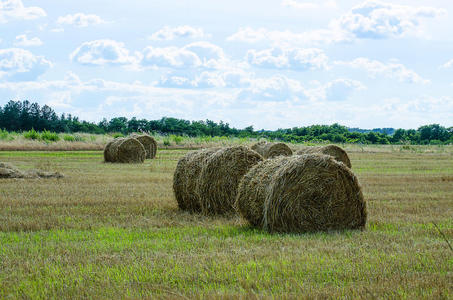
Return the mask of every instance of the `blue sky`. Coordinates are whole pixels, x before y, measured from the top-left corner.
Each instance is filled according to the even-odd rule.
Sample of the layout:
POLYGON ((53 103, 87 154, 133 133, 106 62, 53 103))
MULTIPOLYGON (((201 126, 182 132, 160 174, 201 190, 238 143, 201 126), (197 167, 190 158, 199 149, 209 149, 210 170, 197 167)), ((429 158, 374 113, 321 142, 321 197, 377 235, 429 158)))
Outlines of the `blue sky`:
POLYGON ((50 105, 58 112, 73 113, 83 119, 94 121, 119 116, 155 119, 168 116, 193 120, 208 119, 228 122, 237 128, 252 125, 257 129, 272 129, 315 124, 331 124, 337 122, 346 126, 367 128, 384 127, 412 128, 431 123, 453 126, 453 36, 452 1, 393 1, 277 0, 221 1, 217 0, 115 1, 52 1, 0 0, 0 105, 11 99, 31 101, 50 105))

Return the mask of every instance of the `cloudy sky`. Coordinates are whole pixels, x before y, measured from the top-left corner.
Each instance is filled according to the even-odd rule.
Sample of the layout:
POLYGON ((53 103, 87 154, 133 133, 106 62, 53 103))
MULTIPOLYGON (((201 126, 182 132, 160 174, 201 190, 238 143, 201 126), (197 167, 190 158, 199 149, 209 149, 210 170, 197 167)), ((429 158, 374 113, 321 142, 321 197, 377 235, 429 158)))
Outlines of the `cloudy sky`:
POLYGON ((383 127, 414 128, 431 122, 453 127, 453 0, 418 1, 296 0, 152 0, 106 1, 0 0, 0 104, 4 105, 9 100, 28 100, 52 106, 57 112, 73 113, 83 119, 93 121, 119 116, 158 119, 164 116, 196 120, 204 119, 223 120, 240 129, 251 124, 257 129, 272 129, 306 125, 339 123, 347 126, 367 128, 383 127))

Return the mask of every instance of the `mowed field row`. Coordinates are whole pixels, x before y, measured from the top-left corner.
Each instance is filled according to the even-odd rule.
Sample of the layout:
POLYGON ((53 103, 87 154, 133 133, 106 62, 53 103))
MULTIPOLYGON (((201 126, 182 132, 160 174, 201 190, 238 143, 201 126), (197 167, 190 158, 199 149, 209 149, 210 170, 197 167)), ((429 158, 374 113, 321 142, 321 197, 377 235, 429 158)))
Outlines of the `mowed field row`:
POLYGON ((367 152, 350 152, 353 169, 362 185, 368 208, 368 223, 365 231, 354 231, 308 234, 270 234, 250 228, 240 217, 208 217, 179 211, 172 190, 173 173, 178 160, 187 150, 159 150, 157 158, 138 165, 104 164, 101 151, 67 152, 0 152, 0 161, 11 163, 21 169, 36 168, 64 173, 65 179, 0 179, 0 298, 134 298, 148 296, 167 298, 229 296, 233 297, 270 296, 287 296, 291 298, 377 298, 388 297, 412 299, 417 298, 453 299, 453 252, 434 225, 438 226, 449 241, 453 244, 453 154, 451 150, 440 153, 367 152))

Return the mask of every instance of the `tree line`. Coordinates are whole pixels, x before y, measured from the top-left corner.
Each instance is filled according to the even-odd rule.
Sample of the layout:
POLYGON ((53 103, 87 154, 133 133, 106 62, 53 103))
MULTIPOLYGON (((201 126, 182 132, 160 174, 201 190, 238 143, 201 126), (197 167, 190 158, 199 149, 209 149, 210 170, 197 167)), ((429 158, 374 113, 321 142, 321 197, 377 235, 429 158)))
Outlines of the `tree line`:
POLYGON ((31 130, 42 131, 46 130, 58 133, 64 132, 69 133, 80 132, 101 134, 118 132, 124 134, 135 132, 144 132, 180 135, 193 137, 202 136, 215 136, 267 138, 271 140, 280 140, 286 142, 295 142, 322 141, 340 143, 387 144, 453 144, 453 127, 447 128, 438 124, 434 124, 422 126, 417 129, 399 129, 387 128, 368 130, 356 128, 348 128, 339 124, 327 125, 316 125, 274 130, 256 130, 251 126, 241 129, 237 129, 222 121, 218 123, 211 120, 195 121, 166 117, 156 120, 151 120, 132 118, 116 117, 109 120, 105 119, 98 123, 81 120, 76 116, 69 114, 57 115, 55 111, 47 105, 41 106, 37 103, 33 103, 27 101, 10 101, 0 108, 0 129, 19 132, 31 130))

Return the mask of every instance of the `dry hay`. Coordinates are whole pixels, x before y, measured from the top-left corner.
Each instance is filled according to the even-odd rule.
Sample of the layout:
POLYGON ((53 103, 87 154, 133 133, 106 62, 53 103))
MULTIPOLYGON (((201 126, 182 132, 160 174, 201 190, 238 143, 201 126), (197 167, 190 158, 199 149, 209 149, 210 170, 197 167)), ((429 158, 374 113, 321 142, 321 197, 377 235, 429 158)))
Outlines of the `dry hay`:
POLYGON ((239 184, 237 196, 234 206, 238 213, 248 220, 251 225, 258 227, 262 226, 264 206, 264 200, 266 196, 266 192, 272 181, 272 176, 276 170, 285 164, 290 159, 285 156, 281 156, 274 159, 268 159, 260 162, 251 168, 249 172, 243 177, 239 184))
POLYGON ((104 161, 107 162, 117 162, 117 154, 118 148, 120 143, 126 139, 120 137, 113 140, 107 144, 104 150, 104 161))
POLYGON ((156 140, 152 137, 146 134, 141 135, 135 134, 134 134, 130 136, 138 140, 144 146, 146 153, 146 157, 147 159, 151 159, 155 158, 157 151, 157 144, 156 140))
POLYGON ((135 138, 117 138, 106 145, 104 152, 104 161, 107 162, 132 163, 143 163, 145 159, 146 153, 144 146, 135 138))
POLYGON ((272 158, 283 155, 286 156, 290 156, 294 153, 293 152, 286 144, 282 143, 272 143, 260 142, 252 146, 252 150, 256 151, 257 152, 265 158, 265 159, 272 158))
POLYGON ((201 210, 200 202, 198 194, 196 192, 196 188, 201 170, 204 161, 220 148, 210 148, 202 150, 189 152, 179 160, 174 174, 173 183, 173 188, 176 200, 180 209, 192 212, 200 212, 201 210))
POLYGON ((111 141, 107 143, 104 149, 104 153, 103 151, 104 157, 104 162, 114 162, 113 152, 110 149, 111 145, 117 140, 111 140, 111 141))
POLYGON ((233 206, 235 199, 239 182, 242 178, 254 165, 263 160, 262 156, 249 148, 244 146, 236 146, 219 149, 203 162, 201 170, 196 187, 199 196, 202 213, 207 215, 220 214, 225 214, 234 212, 233 206))
POLYGON ((42 178, 60 178, 64 177, 62 173, 56 172, 46 172, 39 170, 34 169, 32 170, 28 170, 23 172, 18 169, 14 166, 10 164, 6 163, 1 163, 0 161, 0 178, 23 178, 27 179, 42 178))
POLYGON ((308 154, 287 158, 287 162, 279 161, 282 167, 275 167, 279 163, 260 164, 263 168, 262 172, 255 170, 269 183, 267 188, 262 184, 244 183, 251 191, 244 188, 240 191, 247 194, 239 194, 237 200, 239 212, 253 224, 271 232, 294 232, 299 233, 321 231, 349 229, 364 229, 367 217, 366 206, 358 180, 351 170, 328 155, 318 154, 308 154), (251 217, 246 214, 259 214, 251 217), (257 209, 263 208, 262 213, 257 209))
MULTIPOLYGON (((133 138, 128 138, 123 140, 118 144, 116 152, 116 162, 123 163, 143 163, 146 156, 146 152, 144 147, 137 139, 133 138)), ((111 147, 115 146, 113 144, 111 147)))
POLYGON ((326 145, 328 146, 312 147, 306 147, 296 152, 297 155, 309 154, 314 153, 318 153, 332 156, 336 160, 343 163, 348 167, 351 168, 352 166, 349 158, 348 155, 344 149, 335 145, 326 145))

